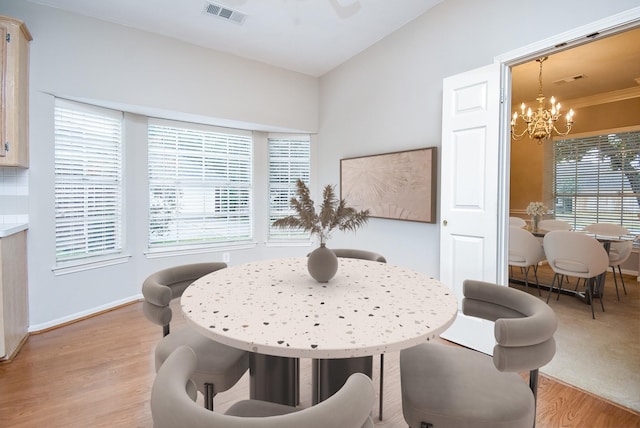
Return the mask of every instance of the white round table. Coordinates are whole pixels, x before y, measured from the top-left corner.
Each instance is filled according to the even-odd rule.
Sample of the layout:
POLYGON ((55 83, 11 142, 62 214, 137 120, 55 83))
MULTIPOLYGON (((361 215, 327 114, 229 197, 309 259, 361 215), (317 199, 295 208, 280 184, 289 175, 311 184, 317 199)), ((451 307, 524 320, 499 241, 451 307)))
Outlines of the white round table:
MULTIPOLYGON (((263 260, 230 267, 209 274, 191 284, 181 297, 181 306, 188 323, 202 333, 219 342, 257 354, 296 359, 300 358, 327 359, 356 359, 404 349, 435 338, 453 323, 458 307, 454 293, 438 281, 413 270, 389 264, 340 257, 337 275, 327 283, 320 283, 311 278, 307 270, 305 257, 263 260)), ((271 371, 275 367, 264 367, 271 371)))

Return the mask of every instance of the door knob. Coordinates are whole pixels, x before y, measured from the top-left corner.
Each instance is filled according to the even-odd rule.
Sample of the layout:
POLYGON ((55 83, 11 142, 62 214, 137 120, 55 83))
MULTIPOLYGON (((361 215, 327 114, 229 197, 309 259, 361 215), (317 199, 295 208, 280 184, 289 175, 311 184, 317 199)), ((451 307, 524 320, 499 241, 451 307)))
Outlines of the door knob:
POLYGON ((447 226, 448 225, 448 221, 447 220, 443 220, 443 226, 447 226))

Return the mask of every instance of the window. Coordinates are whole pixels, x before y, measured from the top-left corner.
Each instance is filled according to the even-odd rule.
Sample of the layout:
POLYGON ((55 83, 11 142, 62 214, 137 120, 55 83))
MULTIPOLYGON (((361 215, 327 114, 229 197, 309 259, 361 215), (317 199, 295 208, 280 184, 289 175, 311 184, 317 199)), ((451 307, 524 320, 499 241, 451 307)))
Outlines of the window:
POLYGON ((555 170, 554 185, 556 218, 568 221, 578 230, 589 224, 601 222, 622 224, 634 234, 640 233, 640 131, 635 131, 556 141, 554 145, 555 170))
POLYGON ((269 239, 309 239, 309 233, 299 230, 272 228, 273 221, 294 213, 290 206, 290 199, 296 195, 296 182, 298 178, 302 180, 309 186, 310 174, 310 141, 309 136, 291 136, 287 137, 269 137, 269 239))
POLYGON ((55 173, 55 230, 56 262, 120 253, 122 249, 122 113, 57 99, 55 105, 54 131, 55 145, 54 153, 55 173))
POLYGON ((149 248, 222 243, 252 239, 251 195, 252 189, 252 141, 250 132, 150 119, 148 129, 149 225, 149 248))

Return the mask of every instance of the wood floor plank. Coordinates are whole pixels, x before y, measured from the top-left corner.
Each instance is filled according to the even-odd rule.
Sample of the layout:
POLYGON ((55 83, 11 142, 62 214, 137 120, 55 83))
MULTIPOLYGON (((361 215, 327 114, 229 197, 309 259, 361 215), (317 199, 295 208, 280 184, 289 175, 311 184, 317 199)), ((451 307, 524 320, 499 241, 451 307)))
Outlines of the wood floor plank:
MULTIPOLYGON (((12 362, 0 364, 0 427, 29 428, 37 426, 55 427, 152 427, 152 422, 149 405, 149 395, 155 373, 153 365, 153 348, 161 336, 160 328, 148 322, 142 314, 141 303, 135 303, 107 313, 40 334, 32 335, 12 362)), ((640 415, 542 375, 540 383, 537 427, 640 428, 640 415)), ((385 420, 376 422, 376 427, 406 427, 402 416, 399 379, 398 353, 391 353, 385 360, 385 420)), ((234 388, 215 397, 216 411, 223 411, 236 401, 248 397, 248 373, 234 388)), ((310 361, 302 360, 301 398, 303 407, 310 404, 310 361)), ((377 386, 378 359, 374 358, 374 382, 377 386)), ((377 404, 373 412, 377 416, 377 404)))

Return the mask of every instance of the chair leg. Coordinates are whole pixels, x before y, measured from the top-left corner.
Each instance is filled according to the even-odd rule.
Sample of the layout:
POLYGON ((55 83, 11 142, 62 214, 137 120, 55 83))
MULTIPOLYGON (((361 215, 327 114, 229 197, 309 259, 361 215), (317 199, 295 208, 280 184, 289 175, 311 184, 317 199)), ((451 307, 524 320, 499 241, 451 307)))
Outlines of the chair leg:
MULTIPOLYGON (((624 294, 627 295, 626 287, 624 281, 623 276, 621 271, 621 267, 622 266, 618 265, 619 274, 620 274, 621 281, 623 288, 624 294)), ((614 266, 614 270, 615 272, 615 268, 614 266)))
POLYGON ((384 365, 384 354, 380 354, 380 375, 379 396, 379 420, 382 421, 383 419, 383 387, 384 365))
POLYGON ((208 410, 213 411, 214 409, 213 403, 213 399, 216 394, 214 392, 214 385, 211 383, 205 383, 205 389, 204 400, 205 408, 208 410))
POLYGON ((556 273, 553 278, 552 281, 552 283, 549 289, 547 298, 546 302, 548 305, 550 297, 550 296, 557 278, 558 274, 556 273))
MULTIPOLYGON (((562 285, 563 281, 565 277, 565 275, 562 275, 559 280, 558 283, 559 284, 558 291, 557 299, 555 300, 559 301, 560 293, 561 295, 562 285)), ((569 280, 567 276, 567 283, 569 283, 569 280)))
MULTIPOLYGON (((529 378, 529 385, 534 397, 534 416, 537 412, 537 398, 538 380, 538 376, 539 372, 538 369, 535 369, 530 371, 529 378)), ((534 419, 534 423, 533 427, 535 428, 535 417, 534 419)))
POLYGON ((616 275, 615 266, 611 266, 614 280, 615 288, 616 290, 617 300, 620 301, 620 299, 618 287, 616 275))
POLYGON ((598 281, 596 284, 598 292, 598 297, 600 301, 601 307, 603 312, 605 312, 605 310, 602 298, 603 294, 603 290, 605 283, 605 278, 604 276, 600 276, 596 281, 598 281))
POLYGON ((577 291, 580 284, 580 278, 578 278, 576 282, 576 288, 575 286, 574 291, 577 291))
POLYGON ((595 319, 595 315, 593 306, 593 302, 594 298, 593 297, 593 290, 592 286, 594 279, 592 278, 588 280, 587 285, 587 291, 589 300, 592 314, 592 319, 595 319))
POLYGON ((538 265, 536 264, 537 265, 533 265, 534 275, 536 282, 537 287, 539 295, 540 297, 541 295, 541 294, 538 277, 537 275, 537 271, 538 265))

